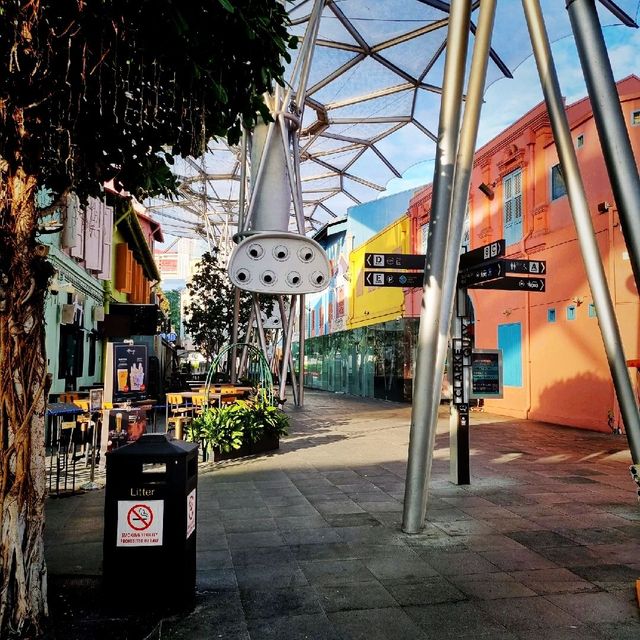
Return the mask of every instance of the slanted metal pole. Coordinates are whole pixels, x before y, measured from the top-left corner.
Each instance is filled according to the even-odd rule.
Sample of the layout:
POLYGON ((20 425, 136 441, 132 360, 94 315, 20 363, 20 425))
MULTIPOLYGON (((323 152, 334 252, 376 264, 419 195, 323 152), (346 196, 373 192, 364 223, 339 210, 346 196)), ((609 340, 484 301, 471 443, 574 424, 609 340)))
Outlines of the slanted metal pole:
POLYGON ((567 0, 567 7, 602 149, 618 212, 637 288, 640 290, 640 179, 618 94, 594 0, 567 0))
MULTIPOLYGON (((452 326, 452 315, 456 293, 460 299, 457 304, 458 310, 453 325, 459 334, 457 338, 462 339, 462 320, 460 316, 466 307, 466 289, 458 291, 457 284, 460 252, 464 230, 464 224, 467 210, 474 154, 487 71, 496 6, 496 0, 482 0, 474 47, 455 170, 455 178, 452 198, 450 227, 445 270, 436 371, 442 377, 447 349, 447 337, 446 328, 452 326)), ((466 407, 451 404, 450 434, 450 475, 452 482, 459 484, 470 484, 469 441, 469 397, 468 389, 465 398, 466 407)), ((434 407, 438 407, 440 396, 440 387, 434 388, 434 407)), ((469 370, 465 365, 465 378, 469 370)), ((465 387, 469 386, 466 378, 465 387)))
POLYGON ((240 302, 240 290, 236 287, 234 287, 234 310, 232 328, 232 344, 231 355, 230 378, 231 383, 235 384, 237 380, 237 348, 239 328, 240 302))
MULTIPOLYGON (((237 230, 239 234, 244 230, 244 213, 246 193, 247 161, 247 157, 248 137, 246 129, 243 128, 241 144, 240 171, 239 204, 237 230)), ((236 287, 234 290, 234 310, 232 326, 232 341, 231 358, 230 379, 232 384, 236 384, 238 375, 237 366, 237 346, 239 330, 240 298, 240 290, 236 287)))
MULTIPOLYGON (((283 296, 279 294, 277 297, 280 311, 283 331, 283 342, 285 337, 288 333, 289 322, 294 322, 295 324, 296 319, 294 315, 287 319, 283 296)), ((297 381, 294 375, 294 360, 292 352, 290 350, 289 357, 289 369, 291 372, 292 389, 294 402, 295 406, 299 406, 299 401, 297 381)))
MULTIPOLYGON (((282 373, 279 388, 279 397, 282 402, 284 401, 286 394, 286 377, 289 364, 289 358, 291 351, 291 347, 293 334, 294 322, 290 322, 287 329, 283 346, 283 354, 282 373)), ((295 319, 297 296, 291 296, 290 317, 295 319)))
POLYGON ((415 372, 413 387, 413 401, 402 529, 408 533, 417 533, 422 529, 426 510, 428 483, 431 469, 437 424, 438 402, 434 407, 435 388, 441 388, 442 372, 435 372, 440 331, 448 332, 449 327, 440 327, 442 297, 455 160, 457 149, 465 66, 468 43, 471 2, 467 0, 452 0, 449 18, 447 44, 432 197, 432 206, 430 218, 415 372))
POLYGON ((306 330, 306 319, 305 294, 301 294, 299 297, 300 299, 299 320, 299 359, 299 406, 304 406, 304 364, 305 352, 306 330))
POLYGON ((522 0, 535 58, 568 195, 571 209, 590 287, 596 308, 605 349, 629 443, 632 458, 635 464, 640 463, 640 417, 627 367, 621 338, 599 251, 579 169, 546 30, 540 7, 539 0, 522 0))
POLYGON ((266 359, 267 358, 267 354, 266 337, 263 325, 261 311, 260 307, 258 294, 252 294, 253 304, 255 311, 255 319, 257 330, 259 344, 260 348, 266 359))

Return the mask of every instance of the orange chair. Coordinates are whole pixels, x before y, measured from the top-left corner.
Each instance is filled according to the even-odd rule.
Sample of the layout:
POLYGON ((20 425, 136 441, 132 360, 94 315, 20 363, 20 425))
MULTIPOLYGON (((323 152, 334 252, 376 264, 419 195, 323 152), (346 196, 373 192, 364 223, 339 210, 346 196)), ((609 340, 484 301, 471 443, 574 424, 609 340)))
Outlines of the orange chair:
POLYGON ((193 408, 185 405, 182 394, 167 394, 166 399, 170 414, 167 421, 167 432, 174 430, 176 439, 183 439, 184 429, 187 424, 192 421, 192 416, 193 408))
POLYGON ((233 404, 237 401, 237 392, 235 387, 221 387, 220 392, 220 404, 221 406, 233 404))
POLYGON ((192 412, 193 418, 202 414, 207 404, 205 394, 193 396, 192 401, 192 412))

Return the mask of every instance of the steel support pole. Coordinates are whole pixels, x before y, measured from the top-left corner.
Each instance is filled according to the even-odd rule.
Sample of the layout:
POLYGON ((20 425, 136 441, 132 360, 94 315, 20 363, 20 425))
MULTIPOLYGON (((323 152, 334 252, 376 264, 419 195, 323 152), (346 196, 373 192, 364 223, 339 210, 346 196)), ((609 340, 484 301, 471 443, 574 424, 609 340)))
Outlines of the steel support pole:
POLYGON ((621 227, 626 244, 636 285, 640 292, 640 179, 618 94, 594 0, 567 0, 567 7, 603 153, 619 215, 621 227))
POLYGON ((299 371, 299 381, 298 385, 299 389, 299 406, 304 406, 304 364, 305 352, 306 330, 306 319, 305 294, 302 294, 298 297, 300 298, 299 319, 299 371))
MULTIPOLYGON (((487 72, 496 7, 496 0, 484 0, 481 5, 479 18, 475 38, 471 68, 460 135, 460 140, 456 162, 450 221, 440 324, 440 332, 436 365, 437 376, 443 374, 447 350, 447 337, 446 328, 452 327, 453 307, 466 308, 466 289, 458 293, 457 283, 459 260, 468 203, 473 161, 487 72), (455 305, 457 293, 464 298, 455 305)), ((452 404, 452 410, 458 430, 453 436, 457 446, 450 448, 450 465, 452 469, 451 479, 459 484, 468 484, 470 480, 469 449, 469 420, 467 415, 465 428, 463 411, 459 421, 457 408, 452 404)), ((437 408, 440 398, 440 388, 434 388, 434 404, 437 418, 437 408)), ((457 338, 461 339, 462 320, 456 316, 454 325, 460 334, 457 338)), ((467 392, 465 403, 469 400, 467 392)))
POLYGON ((261 312, 258 294, 252 294, 253 304, 255 312, 255 319, 258 337, 260 348, 265 358, 267 358, 267 354, 266 337, 263 325, 261 312))
POLYGON ((232 384, 235 384, 237 380, 237 348, 239 328, 240 302, 240 289, 234 286, 234 310, 232 328, 232 344, 230 370, 230 379, 232 384))
POLYGON ((434 407, 435 388, 441 388, 442 374, 435 372, 440 331, 448 332, 448 326, 440 328, 440 320, 452 191, 455 161, 457 150, 471 7, 470 0, 452 0, 449 18, 446 55, 432 196, 432 206, 430 218, 414 381, 412 413, 402 529, 408 533, 417 533, 422 529, 426 510, 428 483, 431 469, 437 422, 438 403, 434 407))
MULTIPOLYGON (((283 341, 288 332, 289 322, 295 322, 297 317, 293 316, 287 318, 286 313, 283 296, 279 294, 277 297, 280 311, 283 331, 283 341)), ((291 374, 293 398, 295 406, 299 406, 299 401, 297 381, 294 375, 294 360, 292 352, 290 350, 288 364, 291 374)), ((284 368, 284 361, 283 366, 284 368)))
POLYGON ((605 350, 624 422, 632 458, 637 465, 640 461, 640 417, 627 367, 621 338, 596 239, 592 221, 565 111, 557 75, 541 10, 539 0, 522 0, 534 54, 561 166, 573 217, 589 283, 596 308, 605 350))
MULTIPOLYGON (((286 393, 286 378, 291 350, 294 322, 290 322, 286 332, 283 347, 283 355, 282 374, 279 387, 279 399, 284 400, 286 393)), ((297 296, 291 296, 290 317, 295 319, 297 296)))

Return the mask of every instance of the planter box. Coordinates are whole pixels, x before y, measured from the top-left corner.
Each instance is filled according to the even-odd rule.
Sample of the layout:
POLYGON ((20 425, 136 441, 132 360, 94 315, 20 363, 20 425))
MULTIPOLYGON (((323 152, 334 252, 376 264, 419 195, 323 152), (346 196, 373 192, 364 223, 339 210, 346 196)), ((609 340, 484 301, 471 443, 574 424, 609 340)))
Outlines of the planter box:
POLYGON ((223 452, 216 448, 213 448, 213 461, 220 461, 232 459, 264 453, 275 450, 279 448, 279 438, 275 435, 268 435, 255 442, 244 442, 239 449, 232 450, 228 452, 223 452))

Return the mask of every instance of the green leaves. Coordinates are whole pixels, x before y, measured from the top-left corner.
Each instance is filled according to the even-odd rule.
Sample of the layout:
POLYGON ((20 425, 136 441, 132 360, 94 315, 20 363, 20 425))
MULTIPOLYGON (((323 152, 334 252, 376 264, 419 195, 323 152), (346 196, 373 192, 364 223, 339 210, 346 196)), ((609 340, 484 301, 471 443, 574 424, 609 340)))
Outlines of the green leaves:
POLYGON ((249 401, 240 400, 233 404, 220 407, 214 407, 206 409, 201 416, 195 417, 187 432, 189 439, 196 441, 201 440, 205 442, 207 447, 214 447, 226 452, 239 449, 244 443, 259 441, 265 435, 274 435, 278 437, 286 435, 289 424, 289 417, 281 410, 274 406, 270 405, 266 399, 266 395, 262 393, 255 400, 249 401))
MULTIPOLYGON (((202 257, 196 268, 192 281, 188 286, 191 301, 185 310, 185 328, 192 338, 197 349, 211 362, 224 345, 230 343, 233 317, 235 290, 229 279, 225 270, 219 267, 217 254, 206 252, 202 257)), ((251 304, 248 294, 241 292, 241 298, 239 323, 241 327, 247 323, 251 304)))
POLYGON ((235 13, 235 9, 233 5, 227 0, 218 0, 219 4, 224 8, 231 13, 235 13))
POLYGON ((284 6, 277 0, 220 0, 206 3, 159 0, 76 2, 41 0, 37 3, 2 2, 0 26, 0 101, 7 116, 0 141, 0 156, 12 164, 19 158, 26 170, 58 195, 68 188, 75 191, 83 201, 87 195, 96 195, 104 182, 114 179, 136 197, 171 193, 175 188, 162 168, 173 161, 163 153, 170 148, 174 155, 200 155, 204 135, 238 141, 241 122, 250 128, 255 122, 261 96, 282 80, 284 56, 294 42, 287 31, 288 18, 284 6), (25 119, 14 119, 12 115, 23 108, 25 119))

